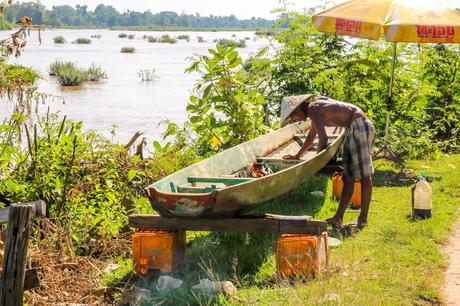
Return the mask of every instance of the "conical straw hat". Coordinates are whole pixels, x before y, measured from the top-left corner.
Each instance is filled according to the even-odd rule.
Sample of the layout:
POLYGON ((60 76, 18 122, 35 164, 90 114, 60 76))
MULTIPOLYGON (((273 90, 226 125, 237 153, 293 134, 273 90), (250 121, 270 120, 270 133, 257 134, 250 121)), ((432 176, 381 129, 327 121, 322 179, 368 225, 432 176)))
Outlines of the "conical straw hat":
POLYGON ((283 98, 282 100, 281 107, 281 111, 280 126, 283 126, 288 123, 288 119, 293 112, 304 102, 311 102, 315 96, 311 94, 310 94, 305 95, 289 96, 283 98))

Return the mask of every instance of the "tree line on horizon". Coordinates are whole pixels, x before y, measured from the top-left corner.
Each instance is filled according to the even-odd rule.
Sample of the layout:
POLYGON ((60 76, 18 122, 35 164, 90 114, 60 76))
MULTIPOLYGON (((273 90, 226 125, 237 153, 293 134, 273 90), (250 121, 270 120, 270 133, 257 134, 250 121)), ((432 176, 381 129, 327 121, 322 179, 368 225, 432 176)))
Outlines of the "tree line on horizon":
POLYGON ((164 11, 156 13, 149 10, 143 12, 139 12, 130 10, 120 13, 113 6, 100 4, 92 11, 88 9, 87 5, 77 5, 73 7, 69 5, 65 5, 53 6, 50 10, 39 2, 25 2, 12 5, 5 8, 4 15, 7 21, 14 23, 23 16, 30 16, 35 24, 40 24, 49 26, 54 28, 65 27, 116 27, 120 26, 133 27, 151 26, 166 27, 205 28, 246 28, 250 29, 271 27, 275 22, 272 20, 268 20, 263 18, 239 19, 233 15, 227 16, 202 16, 198 13, 194 14, 180 14, 170 11, 164 11))

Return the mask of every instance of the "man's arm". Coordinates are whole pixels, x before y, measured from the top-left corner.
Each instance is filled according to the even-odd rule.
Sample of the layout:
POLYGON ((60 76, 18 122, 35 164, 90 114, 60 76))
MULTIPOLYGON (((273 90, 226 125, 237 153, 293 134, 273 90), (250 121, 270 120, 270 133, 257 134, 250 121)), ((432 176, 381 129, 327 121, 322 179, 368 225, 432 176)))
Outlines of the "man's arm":
POLYGON ((309 116, 312 122, 312 123, 315 127, 318 134, 319 141, 318 146, 317 153, 321 152, 322 150, 326 148, 328 139, 324 125, 321 115, 319 111, 319 106, 314 106, 309 108, 309 116))
POLYGON ((295 155, 296 159, 299 159, 306 153, 313 143, 317 133, 314 123, 312 121, 311 128, 305 141, 298 153, 295 155))
POLYGON ((301 158, 308 150, 310 148, 313 143, 317 133, 313 122, 312 122, 310 130, 308 134, 304 143, 297 154, 295 155, 287 155, 282 158, 284 159, 290 159, 297 160, 301 158))

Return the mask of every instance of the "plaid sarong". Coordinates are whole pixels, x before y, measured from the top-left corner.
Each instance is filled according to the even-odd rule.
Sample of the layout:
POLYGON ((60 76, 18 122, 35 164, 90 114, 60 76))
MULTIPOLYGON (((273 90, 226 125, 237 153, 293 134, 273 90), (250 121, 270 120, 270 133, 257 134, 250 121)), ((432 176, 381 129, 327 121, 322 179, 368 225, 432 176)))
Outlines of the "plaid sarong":
POLYGON ((348 128, 346 132, 346 136, 343 153, 343 165, 345 174, 349 177, 359 180, 365 177, 369 177, 373 175, 374 171, 372 160, 371 148, 375 138, 375 128, 369 119, 361 117, 352 122, 352 123, 348 128))

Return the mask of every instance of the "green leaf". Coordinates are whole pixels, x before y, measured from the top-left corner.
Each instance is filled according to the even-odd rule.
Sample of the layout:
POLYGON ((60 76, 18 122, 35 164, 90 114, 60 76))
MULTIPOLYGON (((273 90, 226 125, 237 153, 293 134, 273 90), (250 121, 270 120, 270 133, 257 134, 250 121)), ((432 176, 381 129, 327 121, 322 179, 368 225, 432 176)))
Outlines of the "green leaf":
POLYGON ((128 176, 128 181, 132 181, 135 177, 137 175, 137 171, 133 169, 131 169, 130 171, 129 169, 128 176))
POLYGON ((206 98, 209 94, 213 87, 213 84, 209 84, 211 85, 208 85, 205 89, 203 93, 203 98, 206 98))
POLYGON ((194 123, 195 124, 202 121, 202 117, 200 116, 193 116, 190 118, 190 122, 194 123))
POLYGON ((162 151, 162 147, 160 143, 158 141, 154 141, 153 144, 154 149, 158 152, 161 152, 162 151))

